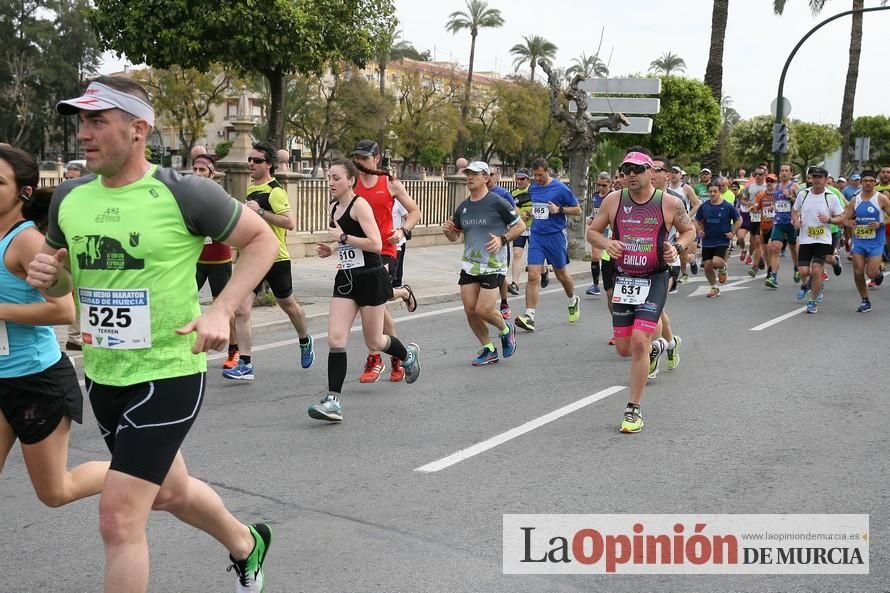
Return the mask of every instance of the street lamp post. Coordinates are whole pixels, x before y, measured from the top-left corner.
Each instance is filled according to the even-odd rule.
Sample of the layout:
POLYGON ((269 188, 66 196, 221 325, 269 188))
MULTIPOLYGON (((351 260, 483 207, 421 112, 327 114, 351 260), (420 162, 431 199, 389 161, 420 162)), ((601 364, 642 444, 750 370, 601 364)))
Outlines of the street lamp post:
MULTIPOLYGON (((784 82, 789 67, 792 60, 803 43, 814 33, 819 29, 830 22, 843 17, 857 13, 862 13, 881 10, 889 10, 890 6, 878 6, 865 8, 848 10, 832 16, 821 22, 814 27, 802 37, 792 50, 785 63, 780 77, 776 102, 776 114, 774 130, 774 144, 776 144, 775 132, 783 123, 784 113, 783 96, 784 82)), ((777 172, 781 164, 781 150, 774 150, 774 170, 777 172)))

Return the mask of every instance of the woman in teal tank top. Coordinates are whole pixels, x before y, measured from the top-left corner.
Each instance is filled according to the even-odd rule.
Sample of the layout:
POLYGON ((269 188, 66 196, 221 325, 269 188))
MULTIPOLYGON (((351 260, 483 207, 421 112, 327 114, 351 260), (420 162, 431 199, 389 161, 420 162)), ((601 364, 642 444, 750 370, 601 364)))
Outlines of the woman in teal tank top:
POLYGON ((38 168, 33 158, 25 152, 7 145, 0 145, 0 471, 16 440, 20 441, 23 456, 32 484, 39 499, 48 506, 55 507, 100 492, 109 463, 96 461, 85 463, 68 472, 67 465, 69 437, 72 420, 81 422, 82 394, 72 362, 61 352, 51 325, 67 325, 74 320, 74 304, 72 298, 47 299, 25 282, 28 266, 45 242, 40 229, 45 223, 51 195, 48 191, 38 189, 38 168))

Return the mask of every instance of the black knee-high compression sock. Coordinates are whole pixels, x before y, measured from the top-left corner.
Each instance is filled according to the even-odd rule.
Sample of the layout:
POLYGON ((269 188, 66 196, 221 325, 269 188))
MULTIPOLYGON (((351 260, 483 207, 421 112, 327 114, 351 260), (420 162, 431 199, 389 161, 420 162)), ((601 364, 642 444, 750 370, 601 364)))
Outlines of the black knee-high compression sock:
POLYGON ((345 348, 330 348, 328 359, 328 390, 335 395, 341 393, 347 370, 347 356, 345 348))
POLYGON ((600 274, 600 261, 593 262, 592 260, 591 265, 591 273, 594 286, 599 284, 600 274))
POLYGON ((400 360, 404 361, 407 357, 407 350, 401 341, 396 336, 387 336, 389 342, 386 348, 381 351, 400 360))

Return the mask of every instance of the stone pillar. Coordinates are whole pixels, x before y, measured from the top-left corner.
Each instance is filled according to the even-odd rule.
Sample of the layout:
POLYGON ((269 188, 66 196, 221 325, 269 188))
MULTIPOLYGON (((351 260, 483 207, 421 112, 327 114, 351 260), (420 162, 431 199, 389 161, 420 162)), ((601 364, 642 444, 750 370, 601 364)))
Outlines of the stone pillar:
POLYGON ((245 201, 247 187, 250 185, 249 170, 247 159, 252 149, 253 140, 251 134, 256 123, 251 119, 249 109, 249 101, 246 86, 242 86, 237 115, 235 120, 231 121, 231 125, 238 133, 227 156, 216 163, 217 168, 225 173, 224 186, 227 192, 238 200, 245 201))
POLYGON ((454 212, 458 204, 468 197, 468 191, 466 185, 466 177, 463 175, 449 175, 444 177, 448 185, 448 209, 449 215, 454 212))

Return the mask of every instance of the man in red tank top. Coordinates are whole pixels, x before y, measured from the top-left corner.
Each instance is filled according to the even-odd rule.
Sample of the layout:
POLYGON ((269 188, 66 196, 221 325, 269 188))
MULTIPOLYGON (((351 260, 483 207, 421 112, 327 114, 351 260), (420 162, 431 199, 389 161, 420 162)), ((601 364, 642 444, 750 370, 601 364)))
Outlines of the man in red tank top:
MULTIPOLYGON (((397 254, 397 246, 402 239, 410 240, 412 230, 418 223, 421 217, 421 213, 417 205, 407 192, 401 182, 391 177, 389 171, 380 169, 380 152, 377 143, 371 140, 360 140, 352 154, 352 159, 359 171, 359 176, 354 191, 370 204, 383 241, 381 257, 388 271, 392 274, 397 254), (395 200, 399 201, 407 212, 403 227, 396 229, 392 229, 392 211, 395 200)), ((385 368, 381 354, 377 352, 369 352, 364 371, 360 377, 360 382, 366 383, 376 382, 385 368)), ((413 312, 417 305, 416 299, 409 285, 405 285, 399 288, 394 288, 389 300, 400 299, 405 302, 409 312, 413 312)), ((405 372, 401 365, 402 361, 392 357, 390 380, 394 382, 400 381, 404 378, 405 372)), ((388 310, 384 307, 384 333, 396 337, 395 324, 388 310)))
MULTIPOLYGON (((588 241, 594 246, 606 250, 616 263, 617 276, 613 299, 613 323, 616 348, 621 357, 631 357, 630 394, 619 431, 627 433, 637 433, 644 427, 640 404, 648 376, 653 337, 666 300, 669 272, 665 262, 674 260, 695 241, 695 230, 683 202, 674 196, 656 190, 652 184, 653 158, 642 148, 626 154, 620 170, 625 176, 625 190, 613 192, 605 198, 595 218, 588 226, 588 241), (676 248, 665 240, 668 232, 674 226, 677 231, 676 248), (608 226, 613 230, 613 238, 607 238, 603 233, 608 226)), ((659 337, 657 348, 664 349, 667 343, 659 337)))

